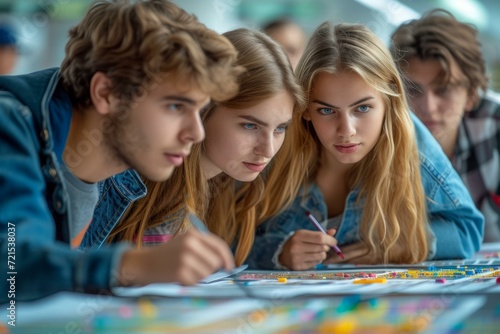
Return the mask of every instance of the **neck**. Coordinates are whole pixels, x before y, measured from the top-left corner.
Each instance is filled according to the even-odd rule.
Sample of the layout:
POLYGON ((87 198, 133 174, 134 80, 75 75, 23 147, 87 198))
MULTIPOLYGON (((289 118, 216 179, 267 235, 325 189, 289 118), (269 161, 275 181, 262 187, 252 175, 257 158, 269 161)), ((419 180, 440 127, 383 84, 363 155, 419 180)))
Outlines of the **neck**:
POLYGON ((205 154, 202 153, 200 159, 201 169, 206 180, 209 180, 223 172, 223 171, 216 166, 207 158, 205 154))
POLYGON ((328 174, 337 179, 342 179, 340 178, 346 179, 347 174, 348 174, 352 167, 352 165, 341 164, 332 157, 329 153, 324 150, 320 153, 320 167, 317 174, 324 173, 328 174))
POLYGON ((67 167, 81 180, 90 183, 98 182, 118 173, 125 171, 128 167, 124 162, 117 158, 114 150, 106 145, 106 139, 104 135, 106 121, 104 117, 92 109, 84 110, 79 110, 73 109, 71 124, 69 133, 63 154, 63 159, 67 167))
POLYGON ((352 166, 347 165, 343 165, 333 161, 332 160, 327 153, 322 153, 321 166, 318 171, 315 181, 322 193, 328 210, 328 217, 336 216, 342 213, 345 208, 345 202, 349 192, 349 188, 347 175, 352 166))
POLYGON ((443 150, 446 155, 450 160, 451 161, 454 155, 456 144, 457 137, 458 133, 458 129, 453 133, 445 136, 441 136, 440 139, 436 138, 441 146, 443 150))

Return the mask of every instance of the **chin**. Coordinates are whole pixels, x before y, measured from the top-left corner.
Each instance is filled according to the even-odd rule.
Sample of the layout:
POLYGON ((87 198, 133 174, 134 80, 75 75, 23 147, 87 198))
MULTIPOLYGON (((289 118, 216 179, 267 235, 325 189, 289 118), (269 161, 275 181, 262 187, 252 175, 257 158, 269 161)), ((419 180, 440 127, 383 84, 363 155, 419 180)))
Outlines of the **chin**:
POLYGON ((155 182, 160 182, 165 181, 171 177, 173 173, 175 167, 170 167, 170 168, 163 170, 160 172, 155 173, 151 172, 143 172, 139 171, 139 174, 149 180, 155 182))
POLYGON ((353 165, 361 161, 364 157, 363 155, 363 158, 351 157, 352 158, 347 157, 339 158, 338 160, 341 164, 346 165, 353 165))
POLYGON ((253 173, 249 175, 230 175, 232 178, 240 182, 251 182, 255 180, 258 176, 261 173, 253 173))

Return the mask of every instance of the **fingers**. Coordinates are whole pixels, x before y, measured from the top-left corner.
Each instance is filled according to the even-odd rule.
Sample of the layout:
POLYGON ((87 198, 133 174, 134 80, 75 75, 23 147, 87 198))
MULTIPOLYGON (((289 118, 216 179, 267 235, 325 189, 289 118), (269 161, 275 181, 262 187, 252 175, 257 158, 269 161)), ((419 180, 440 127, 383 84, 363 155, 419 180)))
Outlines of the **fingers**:
POLYGON ((337 244, 337 240, 332 236, 318 231, 302 230, 298 230, 292 237, 295 241, 307 244, 320 245, 327 247, 322 247, 325 251, 329 251, 330 247, 337 244))
POLYGON ((201 236, 202 243, 203 242, 206 249, 210 249, 212 252, 214 257, 218 259, 217 268, 218 269, 232 270, 235 266, 234 262, 234 258, 231 251, 226 242, 217 236, 213 234, 205 234, 201 236))
POLYGON ((360 242, 342 247, 342 252, 344 256, 344 259, 341 258, 332 253, 324 262, 324 264, 335 264, 344 263, 363 264, 367 264, 371 257, 369 250, 367 246, 360 242))
MULTIPOLYGON (((191 271, 196 277, 196 281, 209 275, 220 269, 230 270, 234 268, 234 260, 231 251, 225 242, 218 237, 212 234, 202 234, 193 230, 178 237, 182 248, 179 253, 181 257, 180 267, 191 271)), ((181 283, 189 282, 189 275, 181 276, 181 283)))
POLYGON ((331 245, 336 245, 336 240, 331 236, 318 231, 298 230, 285 244, 279 257, 279 260, 281 264, 293 270, 304 270, 309 269, 323 262, 327 257, 327 252, 331 249, 331 245))
POLYGON ((336 234, 337 230, 336 228, 331 228, 333 229, 330 229, 326 231, 328 235, 332 236, 332 237, 336 234))
POLYGON ((195 230, 191 230, 181 235, 177 236, 167 243, 142 250, 140 261, 136 261, 145 275, 142 276, 143 280, 140 284, 146 284, 156 282, 175 282, 187 285, 191 285, 196 283, 200 280, 221 269, 230 270, 234 268, 234 262, 233 257, 229 248, 223 240, 212 234, 202 234, 195 230))

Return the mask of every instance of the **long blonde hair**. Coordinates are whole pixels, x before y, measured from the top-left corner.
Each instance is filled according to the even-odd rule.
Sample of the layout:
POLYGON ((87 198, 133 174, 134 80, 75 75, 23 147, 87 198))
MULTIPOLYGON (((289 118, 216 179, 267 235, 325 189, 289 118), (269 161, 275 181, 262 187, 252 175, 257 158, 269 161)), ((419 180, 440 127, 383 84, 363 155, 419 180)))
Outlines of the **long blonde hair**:
MULTIPOLYGON (((361 241, 366 244, 377 261, 396 263, 415 263, 426 259, 428 249, 427 240, 428 226, 424 191, 421 179, 419 156, 414 129, 405 95, 402 81, 388 50, 375 34, 363 25, 341 24, 334 26, 326 21, 317 28, 311 37, 296 70, 297 79, 307 94, 310 96, 316 74, 324 72, 333 73, 348 70, 357 73, 371 86, 379 91, 384 99, 386 113, 380 138, 373 150, 361 161, 355 165, 349 175, 348 182, 351 188, 357 187, 360 191, 358 201, 362 201, 364 207, 360 229, 361 241)), ((289 206, 302 186, 305 190, 313 182, 317 173, 322 146, 313 128, 301 116, 291 128, 292 145, 282 148, 287 163, 276 165, 276 175, 294 174, 294 178, 289 177, 285 180, 269 178, 266 191, 277 190, 286 182, 289 192, 283 194, 278 202, 263 202, 261 220, 289 206)))
MULTIPOLYGON (((221 237, 230 245, 235 245, 235 260, 237 264, 243 263, 253 245, 257 203, 263 199, 264 189, 264 178, 261 174, 252 182, 240 183, 223 173, 209 180, 205 179, 201 166, 201 157, 204 150, 204 143, 193 145, 193 150, 181 167, 176 168, 171 178, 164 182, 145 181, 148 191, 147 196, 133 204, 132 208, 127 212, 118 226, 112 231, 111 236, 114 240, 136 240, 139 247, 145 230, 172 219, 182 220, 178 233, 190 227, 188 212, 193 212, 206 223, 210 231, 221 237)), ((239 29, 224 33, 238 51, 238 64, 246 70, 239 78, 240 92, 234 97, 226 101, 213 103, 201 116, 204 124, 218 108, 238 109, 249 108, 284 91, 288 93, 294 102, 294 117, 298 117, 299 112, 305 108, 305 97, 302 89, 297 82, 288 59, 280 46, 264 33, 247 29, 239 29)), ((285 135, 284 145, 291 139, 289 135, 285 135)), ((280 159, 281 149, 272 160, 280 159)), ((269 175, 275 174, 270 166, 269 175)))

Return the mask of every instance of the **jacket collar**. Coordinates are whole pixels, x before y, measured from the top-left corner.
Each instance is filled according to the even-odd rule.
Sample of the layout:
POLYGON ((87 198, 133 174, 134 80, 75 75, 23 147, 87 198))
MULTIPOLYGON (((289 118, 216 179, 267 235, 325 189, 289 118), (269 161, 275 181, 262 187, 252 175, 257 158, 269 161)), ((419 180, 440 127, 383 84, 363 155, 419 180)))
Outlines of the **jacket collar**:
POLYGON ((72 105, 69 96, 62 88, 60 84, 60 73, 58 68, 52 68, 28 74, 16 76, 0 76, 0 89, 9 92, 23 104, 27 106, 31 111, 33 118, 36 131, 42 144, 43 149, 46 153, 54 151, 59 161, 62 161, 62 155, 68 134, 72 115, 72 105))

